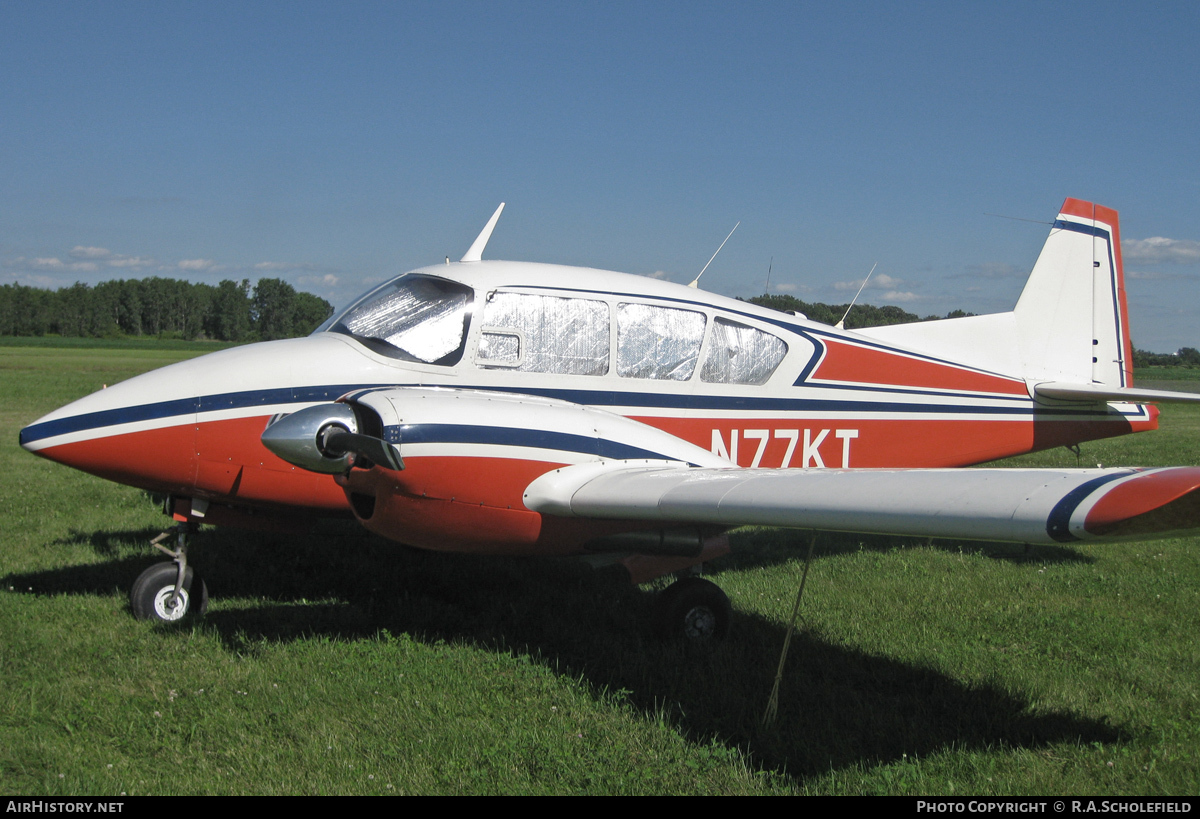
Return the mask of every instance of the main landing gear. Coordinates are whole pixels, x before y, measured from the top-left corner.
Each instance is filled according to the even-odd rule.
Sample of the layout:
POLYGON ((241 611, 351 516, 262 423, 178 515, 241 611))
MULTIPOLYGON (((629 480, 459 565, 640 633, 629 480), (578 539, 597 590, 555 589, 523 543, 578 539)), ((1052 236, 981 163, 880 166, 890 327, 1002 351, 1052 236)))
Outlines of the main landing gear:
POLYGON ((718 641, 727 634, 732 614, 732 608, 728 597, 717 585, 699 577, 692 576, 680 579, 660 593, 655 603, 654 620, 656 629, 660 636, 667 639, 681 639, 691 644, 706 644, 718 641))
POLYGON ((171 622, 179 621, 190 614, 200 616, 206 611, 208 600, 207 590, 203 580, 187 563, 187 540, 195 525, 184 522, 161 534, 152 541, 153 546, 171 557, 171 561, 156 563, 144 571, 133 584, 130 594, 131 610, 137 619, 171 622), (176 539, 176 548, 171 550, 161 544, 173 534, 176 539))

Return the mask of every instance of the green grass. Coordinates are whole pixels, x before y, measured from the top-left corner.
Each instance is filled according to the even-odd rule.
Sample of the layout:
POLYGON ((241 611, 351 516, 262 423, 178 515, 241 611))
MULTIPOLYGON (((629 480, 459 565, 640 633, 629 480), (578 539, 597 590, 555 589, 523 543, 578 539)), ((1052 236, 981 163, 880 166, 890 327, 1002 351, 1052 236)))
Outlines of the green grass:
MULTIPOLYGON (((1134 382, 1136 385, 1147 384, 1151 382, 1191 382, 1195 384, 1200 384, 1200 368, 1184 366, 1173 367, 1153 366, 1136 369, 1134 382)), ((1185 391, 1198 391, 1194 389, 1179 387, 1185 391)))
MULTIPOLYGON (((1063 549, 822 535, 806 591, 802 629, 792 647, 775 726, 760 725, 808 541, 803 533, 758 528, 734 534, 736 553, 709 566, 736 606, 732 640, 709 652, 662 644, 645 632, 651 594, 573 562, 438 555, 405 549, 369 536, 351 522, 328 521, 302 539, 206 529, 194 539, 193 559, 214 597, 206 619, 169 628, 132 620, 126 607, 129 583, 156 558, 146 543, 166 522, 146 495, 37 459, 16 447, 17 429, 48 411, 107 383, 209 349, 0 347, 0 559, 0 792, 12 794, 579 793, 1196 794, 1200 786, 1200 562, 1197 539, 1063 549)), ((1167 407, 1160 432, 1083 445, 1082 465, 1200 463, 1200 410, 1167 407)), ((1027 456, 1021 463, 1075 466, 1075 455, 1060 450, 1027 456)))
POLYGON ((17 348, 37 348, 59 350, 68 349, 122 351, 137 350, 176 353, 179 359, 239 345, 233 342, 207 341, 191 341, 180 339, 159 338, 151 336, 126 336, 107 338, 68 337, 50 335, 37 337, 0 336, 0 347, 17 348))

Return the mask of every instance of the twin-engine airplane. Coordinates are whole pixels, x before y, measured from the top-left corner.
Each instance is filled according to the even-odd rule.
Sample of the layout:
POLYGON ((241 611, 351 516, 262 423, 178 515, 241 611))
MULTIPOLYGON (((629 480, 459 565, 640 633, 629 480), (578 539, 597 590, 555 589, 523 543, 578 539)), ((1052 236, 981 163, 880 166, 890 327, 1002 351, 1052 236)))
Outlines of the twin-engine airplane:
MULTIPOLYGON (((1013 312, 849 331, 662 281, 594 269, 480 259, 503 204, 461 260, 411 271, 367 293, 306 338, 261 343, 225 350, 130 379, 61 408, 21 430, 23 448, 84 471, 169 496, 168 511, 179 524, 175 560, 149 568, 132 588, 132 608, 137 616, 173 620, 205 605, 206 591, 186 563, 186 532, 196 523, 259 525, 350 511, 371 532, 417 547, 454 552, 575 556, 625 564, 635 582, 687 571, 728 550, 727 529, 752 523, 826 530, 1055 544, 1100 539, 1144 539, 1200 527, 1200 467, 1148 469, 955 469, 991 459, 1157 428, 1156 400, 1200 400, 1200 396, 1135 389, 1116 211, 1068 198, 1013 312)), ((696 638, 724 633, 730 602, 715 585, 691 576, 668 587, 659 602, 662 628, 696 638)))

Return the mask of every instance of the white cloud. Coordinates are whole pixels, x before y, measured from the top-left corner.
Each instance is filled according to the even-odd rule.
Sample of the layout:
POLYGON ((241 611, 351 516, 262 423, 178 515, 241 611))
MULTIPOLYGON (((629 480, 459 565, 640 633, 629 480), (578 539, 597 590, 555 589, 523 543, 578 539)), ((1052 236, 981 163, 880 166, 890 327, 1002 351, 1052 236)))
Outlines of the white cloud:
POLYGON ((153 265, 155 262, 153 258, 138 257, 134 257, 119 255, 107 260, 106 264, 111 267, 122 268, 139 268, 153 265))
POLYGON ((329 268, 310 263, 298 263, 267 261, 253 264, 253 269, 260 272, 279 271, 302 271, 317 275, 327 272, 329 268))
POLYGON ((648 278, 670 281, 671 279, 671 274, 661 270, 657 270, 654 273, 648 274, 648 278))
POLYGON ((42 287, 47 289, 56 288, 62 285, 61 281, 51 276, 24 273, 20 275, 13 274, 13 278, 16 283, 26 286, 42 287))
MULTIPOLYGON (((885 274, 879 274, 871 277, 865 289, 870 290, 881 290, 893 289, 904 284, 903 280, 892 277, 885 274)), ((863 284, 863 279, 851 281, 834 283, 835 290, 858 290, 863 284)))
POLYGON ((5 266, 31 270, 46 270, 64 272, 94 272, 100 269, 101 265, 114 268, 142 268, 154 265, 156 260, 149 257, 131 256, 113 253, 108 248, 78 245, 69 250, 68 259, 64 260, 59 257, 21 257, 4 261, 5 266))
POLYGON ((1166 262, 1185 264, 1200 263, 1200 242, 1191 240, 1180 240, 1161 237, 1152 237, 1144 240, 1130 239, 1123 240, 1121 247, 1123 258, 1128 261, 1149 263, 1166 262))
POLYGON ((335 287, 339 282, 339 278, 333 274, 329 273, 322 276, 302 276, 298 278, 298 283, 304 286, 312 286, 335 287))
POLYGON ((1132 279, 1165 281, 1170 280, 1194 280, 1200 278, 1197 274, 1156 272, 1129 271, 1128 274, 1132 279))
POLYGON ((97 270, 97 265, 92 262, 64 262, 56 257, 40 257, 29 259, 20 257, 13 261, 12 265, 26 269, 46 271, 58 271, 91 272, 97 270))
POLYGON ((920 298, 916 293, 905 291, 896 291, 892 290, 883 294, 882 298, 889 302, 909 302, 917 300, 920 298))
POLYGON ((993 262, 968 266, 964 275, 970 278, 999 279, 1012 278, 1027 278, 1029 270, 1022 269, 1010 264, 993 262))
POLYGON ((75 258, 100 259, 107 258, 113 254, 107 248, 86 246, 76 246, 70 251, 70 255, 75 258))
POLYGON ((216 262, 210 259, 194 259, 192 260, 183 260, 178 263, 179 269, 186 270, 192 270, 199 271, 208 270, 216 267, 216 262))

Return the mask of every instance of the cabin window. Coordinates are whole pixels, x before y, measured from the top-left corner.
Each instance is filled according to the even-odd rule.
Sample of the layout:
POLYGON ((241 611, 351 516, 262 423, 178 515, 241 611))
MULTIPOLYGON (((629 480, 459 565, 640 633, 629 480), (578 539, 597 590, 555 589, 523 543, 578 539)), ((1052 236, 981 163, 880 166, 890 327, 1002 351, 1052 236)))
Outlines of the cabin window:
POLYGON ((693 311, 649 305, 624 303, 618 305, 617 369, 619 375, 625 377, 683 381, 690 379, 695 369, 704 335, 706 318, 703 313, 693 311))
POLYGON ((701 373, 701 379, 706 382, 757 385, 765 384, 787 354, 787 345, 772 334, 719 317, 714 320, 712 336, 701 373))
POLYGON ((419 276, 403 276, 373 291, 331 322, 330 330, 350 335, 375 350, 391 357, 430 364, 451 365, 460 359, 465 345, 467 325, 474 291, 464 285, 441 279, 419 276))
POLYGON ((609 368, 610 317, 608 305, 603 301, 536 295, 498 292, 490 295, 485 306, 476 361, 481 366, 489 368, 506 368, 518 371, 579 375, 605 375, 609 368))

